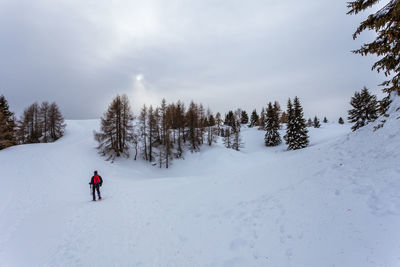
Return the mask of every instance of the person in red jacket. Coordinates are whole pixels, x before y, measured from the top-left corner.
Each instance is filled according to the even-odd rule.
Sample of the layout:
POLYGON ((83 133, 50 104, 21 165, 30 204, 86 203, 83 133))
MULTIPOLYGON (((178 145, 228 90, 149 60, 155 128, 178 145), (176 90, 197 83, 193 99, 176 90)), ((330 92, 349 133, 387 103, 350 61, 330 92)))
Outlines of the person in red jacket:
POLYGON ((93 201, 96 201, 95 192, 96 189, 97 191, 99 201, 100 200, 102 199, 100 193, 100 187, 102 186, 103 180, 101 176, 99 175, 98 175, 97 171, 94 171, 94 175, 93 175, 89 184, 91 185, 93 197, 93 201))

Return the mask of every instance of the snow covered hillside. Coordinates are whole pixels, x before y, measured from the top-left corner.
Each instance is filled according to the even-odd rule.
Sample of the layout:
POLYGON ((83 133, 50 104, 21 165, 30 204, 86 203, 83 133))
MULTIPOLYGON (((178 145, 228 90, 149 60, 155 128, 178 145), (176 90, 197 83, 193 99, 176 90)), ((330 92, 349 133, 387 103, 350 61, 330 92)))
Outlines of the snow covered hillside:
POLYGON ((98 120, 82 121, 68 121, 66 136, 52 144, 21 145, 0 151, 0 266, 247 266, 350 266, 400 266, 400 118, 400 113, 392 107, 400 107, 399 98, 392 106, 391 114, 383 128, 373 132, 373 123, 355 133, 350 133, 350 125, 325 124, 319 129, 310 129, 311 146, 303 150, 287 151, 285 145, 268 149, 263 143, 264 132, 253 129, 243 129, 244 149, 239 152, 224 148, 220 143, 212 147, 203 146, 201 153, 185 154, 185 160, 175 160, 170 169, 159 169, 141 161, 121 160, 114 163, 107 162, 96 153, 92 132, 100 126, 98 120), (102 189, 104 200, 100 202, 91 202, 88 183, 93 170, 98 170, 104 181, 102 189))

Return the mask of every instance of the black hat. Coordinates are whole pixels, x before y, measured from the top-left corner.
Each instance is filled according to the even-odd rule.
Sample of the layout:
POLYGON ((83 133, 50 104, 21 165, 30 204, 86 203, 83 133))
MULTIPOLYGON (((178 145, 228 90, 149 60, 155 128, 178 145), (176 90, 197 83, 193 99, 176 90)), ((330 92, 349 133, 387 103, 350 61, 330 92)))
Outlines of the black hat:
POLYGON ((95 169, 94 174, 97 174, 97 170, 96 171, 95 169))

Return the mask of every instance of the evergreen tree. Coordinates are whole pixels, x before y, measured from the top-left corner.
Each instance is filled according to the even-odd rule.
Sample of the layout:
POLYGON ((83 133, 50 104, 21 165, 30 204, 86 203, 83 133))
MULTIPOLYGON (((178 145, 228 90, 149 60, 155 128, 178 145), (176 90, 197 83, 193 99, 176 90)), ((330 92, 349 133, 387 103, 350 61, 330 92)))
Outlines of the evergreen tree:
POLYGON ((309 127, 313 126, 313 122, 310 117, 307 121, 307 127, 309 127))
POLYGON ((287 113, 284 111, 283 111, 280 118, 280 123, 287 123, 288 121, 287 117, 287 113))
POLYGON ((229 111, 225 116, 225 118, 224 125, 234 127, 235 125, 235 116, 233 112, 234 111, 229 111))
POLYGON ((232 149, 239 151, 241 147, 243 147, 242 139, 240 134, 240 130, 241 126, 240 121, 241 120, 237 119, 235 125, 235 127, 233 129, 233 136, 232 145, 232 149))
POLYGON ((320 122, 318 118, 317 117, 316 115, 314 118, 313 124, 314 128, 320 128, 320 122))
POLYGON ((295 136, 294 119, 294 112, 292 103, 290 98, 288 99, 287 108, 287 112, 286 110, 287 118, 286 133, 284 137, 284 139, 287 145, 288 145, 292 144, 295 136))
POLYGON ((328 123, 328 120, 325 116, 323 120, 324 123, 328 123))
POLYGON ((266 132, 264 140, 266 146, 276 146, 280 144, 281 142, 281 138, 279 132, 280 125, 279 122, 279 110, 272 106, 271 101, 268 105, 266 115, 266 124, 265 126, 266 132))
POLYGON ((207 112, 207 133, 207 142, 210 147, 212 144, 212 143, 216 142, 216 137, 218 130, 215 126, 216 123, 213 115, 210 109, 208 109, 207 112))
MULTIPOLYGON (((390 92, 396 91, 400 95, 400 48, 400 29, 399 24, 400 20, 399 16, 400 8, 400 1, 396 0, 386 0, 384 6, 375 13, 370 15, 362 22, 353 35, 354 40, 365 30, 373 30, 377 34, 374 41, 370 43, 363 44, 360 49, 353 51, 354 53, 363 55, 374 54, 381 58, 371 67, 379 72, 383 71, 386 76, 393 74, 391 79, 382 83, 382 85, 387 87, 383 91, 390 92)), ((358 0, 354 1, 348 2, 348 8, 350 9, 347 14, 357 14, 383 1, 378 0, 358 0)))
POLYGON ((365 86, 360 93, 356 91, 350 102, 353 108, 348 111, 349 116, 348 117, 349 122, 356 123, 350 128, 354 131, 364 126, 370 122, 375 120, 378 116, 378 104, 375 95, 371 95, 365 86))
POLYGON ((287 112, 288 116, 288 121, 286 133, 285 138, 286 143, 288 146, 288 150, 294 150, 303 148, 307 147, 309 142, 308 139, 306 124, 305 120, 303 116, 303 111, 300 102, 296 96, 293 102, 293 107, 289 98, 288 104, 288 108, 287 112))
POLYGON ((265 128, 265 111, 264 106, 261 111, 259 119, 258 124, 260 130, 264 130, 265 128))
POLYGON ((341 116, 338 120, 339 125, 340 124, 344 124, 344 121, 342 117, 341 116))
POLYGON ((7 101, 5 97, 2 95, 0 97, 0 150, 17 144, 16 139, 14 114, 9 110, 9 106, 7 101))
POLYGON ((256 109, 254 109, 251 115, 250 122, 250 127, 253 127, 257 125, 259 118, 258 113, 257 115, 256 109))
POLYGON ((230 127, 228 127, 223 131, 224 133, 224 135, 223 140, 224 144, 226 147, 227 148, 231 148, 232 146, 232 139, 230 127))
POLYGON ((99 133, 95 132, 95 140, 99 143, 98 148, 100 154, 104 156, 109 155, 107 160, 112 159, 121 155, 129 156, 129 142, 132 140, 133 128, 132 122, 134 118, 130 108, 129 101, 126 95, 121 96, 117 95, 110 104, 107 111, 101 119, 101 129, 99 133))
POLYGON ((390 95, 385 96, 382 100, 378 101, 378 107, 379 105, 378 111, 379 115, 385 115, 392 101, 390 99, 390 95))
POLYGON ((242 111, 241 116, 241 124, 247 124, 249 121, 248 115, 246 111, 242 111))

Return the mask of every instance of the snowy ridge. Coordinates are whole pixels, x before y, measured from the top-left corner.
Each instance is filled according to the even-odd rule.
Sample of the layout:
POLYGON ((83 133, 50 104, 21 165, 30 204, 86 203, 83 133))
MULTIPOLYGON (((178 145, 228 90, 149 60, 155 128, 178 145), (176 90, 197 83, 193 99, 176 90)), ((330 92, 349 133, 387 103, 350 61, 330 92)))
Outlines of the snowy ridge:
POLYGON ((144 162, 130 159, 119 160, 112 164, 97 154, 92 132, 98 128, 98 121, 68 121, 66 136, 56 143, 19 146, 0 151, 0 266, 316 266, 400 266, 400 234, 398 227, 400 220, 400 164, 400 125, 399 98, 395 98, 384 127, 373 131, 378 122, 369 125, 354 133, 350 133, 350 125, 325 124, 319 129, 310 128, 311 147, 296 151, 286 151, 285 145, 267 149, 263 143, 264 132, 246 128, 242 130, 245 147, 239 152, 224 148, 221 142, 212 147, 204 146, 201 153, 186 154, 184 160, 175 160, 171 169, 158 169, 144 162), (104 201, 91 203, 88 184, 90 176, 96 168, 105 180, 102 190, 104 201))

